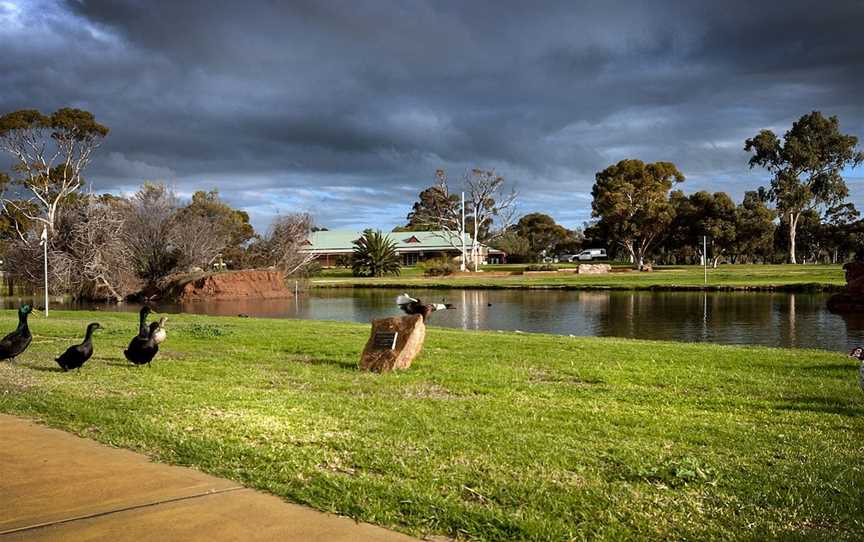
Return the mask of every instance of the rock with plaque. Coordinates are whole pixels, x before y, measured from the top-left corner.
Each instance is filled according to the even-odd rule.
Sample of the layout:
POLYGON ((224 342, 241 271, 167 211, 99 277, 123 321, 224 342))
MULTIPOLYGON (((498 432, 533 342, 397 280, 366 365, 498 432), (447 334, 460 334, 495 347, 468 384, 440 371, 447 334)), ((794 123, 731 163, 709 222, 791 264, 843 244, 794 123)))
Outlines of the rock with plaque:
POLYGON ((425 325, 420 315, 409 315, 401 317, 395 317, 373 320, 371 333, 361 356, 359 367, 363 370, 375 372, 385 372, 397 369, 405 369, 409 368, 414 358, 420 353, 425 337, 425 325))
POLYGON ((857 261, 846 263, 843 267, 847 283, 844 291, 833 295, 828 299, 827 305, 830 311, 841 314, 861 314, 864 310, 864 262, 857 261))

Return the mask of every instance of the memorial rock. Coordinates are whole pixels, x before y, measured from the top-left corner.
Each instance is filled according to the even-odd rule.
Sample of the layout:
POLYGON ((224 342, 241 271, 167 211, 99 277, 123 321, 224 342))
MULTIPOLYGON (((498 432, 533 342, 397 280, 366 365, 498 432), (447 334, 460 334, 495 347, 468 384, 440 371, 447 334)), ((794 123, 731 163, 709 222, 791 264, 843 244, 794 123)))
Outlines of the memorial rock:
POLYGON ((839 313, 845 313, 864 312, 864 262, 856 261, 845 264, 843 267, 847 284, 844 292, 833 295, 828 301, 828 307, 832 312, 839 313))
POLYGON ((362 353, 359 365, 360 369, 375 372, 386 372, 396 369, 406 369, 410 367, 413 360, 421 351, 425 337, 425 325, 421 315, 409 315, 401 317, 393 317, 373 320, 370 336, 362 353))

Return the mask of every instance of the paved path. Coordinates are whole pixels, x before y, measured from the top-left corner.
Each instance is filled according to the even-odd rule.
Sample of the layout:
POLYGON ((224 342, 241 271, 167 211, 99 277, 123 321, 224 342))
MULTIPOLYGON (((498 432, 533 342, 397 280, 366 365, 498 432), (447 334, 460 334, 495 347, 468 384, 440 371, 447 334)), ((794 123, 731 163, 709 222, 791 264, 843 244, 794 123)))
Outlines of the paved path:
POLYGON ((0 414, 0 542, 15 540, 102 540, 109 541, 140 540, 226 540, 379 541, 383 542, 410 541, 414 539, 382 528, 285 502, 278 498, 240 486, 234 482, 206 475, 195 470, 152 463, 146 456, 105 446, 61 431, 44 427, 23 419, 0 414))

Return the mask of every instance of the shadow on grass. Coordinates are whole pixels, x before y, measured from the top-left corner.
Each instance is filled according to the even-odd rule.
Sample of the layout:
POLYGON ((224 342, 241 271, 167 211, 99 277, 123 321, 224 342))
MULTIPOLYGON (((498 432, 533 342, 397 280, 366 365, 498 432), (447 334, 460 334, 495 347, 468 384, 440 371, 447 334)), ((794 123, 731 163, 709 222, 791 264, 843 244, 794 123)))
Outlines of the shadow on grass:
POLYGON ((34 366, 28 365, 23 365, 23 366, 35 371, 44 372, 65 372, 59 366, 55 367, 34 366))
POLYGON ((348 370, 356 371, 358 366, 357 362, 353 362, 335 358, 320 358, 296 357, 286 361, 309 365, 324 366, 331 366, 348 370))
POLYGON ((136 365, 130 362, 114 361, 110 361, 103 364, 114 367, 135 368, 139 368, 143 366, 139 365, 136 365))
POLYGON ((819 413, 834 414, 851 417, 864 415, 864 406, 859 401, 839 402, 827 401, 824 397, 812 396, 801 396, 788 399, 788 403, 777 407, 778 410, 819 413))
POLYGON ((821 373, 828 375, 836 375, 847 374, 852 375, 857 372, 857 367, 853 364, 823 364, 806 366, 800 367, 800 370, 808 372, 821 373))

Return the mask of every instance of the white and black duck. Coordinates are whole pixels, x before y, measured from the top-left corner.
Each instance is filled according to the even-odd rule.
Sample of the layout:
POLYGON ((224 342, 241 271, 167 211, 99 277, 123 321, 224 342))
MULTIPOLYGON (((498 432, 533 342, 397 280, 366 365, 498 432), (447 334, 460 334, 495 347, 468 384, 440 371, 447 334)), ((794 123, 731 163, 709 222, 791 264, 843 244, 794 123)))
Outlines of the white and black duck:
POLYGON ((167 336, 167 331, 165 327, 165 322, 169 319, 164 316, 159 319, 158 326, 154 334, 154 339, 157 344, 161 344, 166 340, 167 336))
POLYGON ((406 314, 413 315, 421 315, 424 321, 426 320, 431 313, 439 310, 454 309, 455 305, 447 303, 433 304, 424 304, 421 300, 410 297, 406 292, 396 297, 396 303, 406 314))
POLYGON ((134 364, 139 365, 149 364, 158 352, 159 347, 155 340, 154 335, 159 326, 159 322, 152 322, 148 328, 148 332, 146 337, 137 336, 132 339, 128 347, 124 352, 125 357, 134 364))
POLYGON ((87 325, 84 341, 79 344, 71 346, 60 356, 55 360, 64 371, 68 371, 74 369, 80 369, 87 360, 93 355, 94 349, 92 339, 94 331, 103 327, 98 323, 94 322, 87 325))
POLYGON ((32 336, 28 326, 28 315, 32 312, 32 308, 26 304, 20 307, 18 311, 19 324, 16 330, 6 335, 0 342, 0 360, 14 359, 28 348, 32 340, 32 336))

